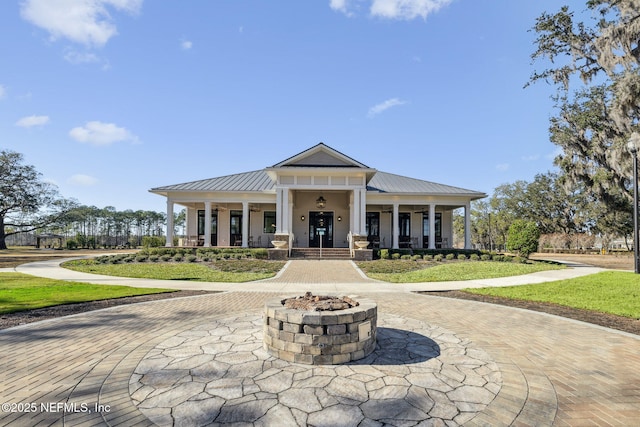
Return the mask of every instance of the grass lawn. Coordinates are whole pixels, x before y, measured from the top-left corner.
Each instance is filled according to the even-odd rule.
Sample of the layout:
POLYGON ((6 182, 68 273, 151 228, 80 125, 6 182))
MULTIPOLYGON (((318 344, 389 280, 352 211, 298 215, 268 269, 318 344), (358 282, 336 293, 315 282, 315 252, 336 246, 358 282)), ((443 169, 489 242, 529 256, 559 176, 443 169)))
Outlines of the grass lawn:
POLYGON ((153 288, 137 288, 124 286, 100 285, 46 279, 18 273, 0 273, 0 314, 65 304, 133 296, 169 292, 174 292, 174 290, 153 288))
POLYGON ((607 271, 592 275, 571 279, 540 284, 497 288, 465 289, 466 292, 477 294, 504 297, 513 299, 553 303, 566 306, 633 318, 640 319, 640 276, 630 272, 607 271))
POLYGON ((518 263, 483 261, 468 261, 432 264, 423 264, 412 261, 391 261, 382 260, 378 261, 358 263, 359 267, 371 278, 394 283, 416 283, 423 282, 456 281, 505 277, 532 273, 540 271, 565 268, 564 266, 546 263, 522 264, 518 263))
POLYGON ((259 280, 273 277, 284 266, 284 262, 278 262, 258 260, 230 260, 216 261, 206 264, 182 262, 157 262, 106 264, 101 264, 90 258, 89 260, 82 260, 70 261, 63 264, 65 268, 88 273, 125 277, 171 280, 188 280, 208 282, 233 282, 238 283, 259 280))

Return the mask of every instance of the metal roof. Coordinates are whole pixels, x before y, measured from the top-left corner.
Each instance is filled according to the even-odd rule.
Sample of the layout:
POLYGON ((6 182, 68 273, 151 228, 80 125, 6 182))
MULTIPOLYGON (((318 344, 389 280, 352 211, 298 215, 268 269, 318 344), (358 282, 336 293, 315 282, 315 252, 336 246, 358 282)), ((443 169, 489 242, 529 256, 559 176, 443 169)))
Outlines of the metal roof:
POLYGON ((416 194, 445 195, 459 195, 472 196, 476 198, 486 197, 486 194, 480 192, 418 179, 397 175, 395 174, 378 171, 368 183, 367 188, 367 192, 390 193, 411 193, 416 194))
POLYGON ((254 171, 201 180, 190 182, 154 188, 149 191, 159 193, 170 191, 214 192, 234 192, 238 191, 261 192, 275 190, 275 183, 267 174, 265 170, 254 171))
MULTIPOLYGON (((254 171, 172 185, 154 188, 149 191, 156 193, 177 192, 267 192, 275 190, 275 183, 265 170, 254 171)), ((450 195, 471 196, 475 198, 481 198, 486 196, 484 193, 403 176, 377 171, 367 185, 367 192, 407 194, 450 195)))

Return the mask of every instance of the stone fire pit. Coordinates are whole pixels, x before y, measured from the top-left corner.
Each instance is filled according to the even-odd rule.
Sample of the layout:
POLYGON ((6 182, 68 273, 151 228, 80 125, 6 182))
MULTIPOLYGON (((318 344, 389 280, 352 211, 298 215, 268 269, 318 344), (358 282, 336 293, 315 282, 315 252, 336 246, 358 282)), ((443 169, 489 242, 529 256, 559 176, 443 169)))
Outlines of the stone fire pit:
POLYGON ((314 365, 339 364, 360 359, 368 355, 375 349, 377 324, 377 304, 370 299, 362 298, 354 299, 349 297, 315 296, 308 292, 303 296, 285 299, 280 298, 267 301, 264 314, 264 348, 273 356, 291 362, 314 365))

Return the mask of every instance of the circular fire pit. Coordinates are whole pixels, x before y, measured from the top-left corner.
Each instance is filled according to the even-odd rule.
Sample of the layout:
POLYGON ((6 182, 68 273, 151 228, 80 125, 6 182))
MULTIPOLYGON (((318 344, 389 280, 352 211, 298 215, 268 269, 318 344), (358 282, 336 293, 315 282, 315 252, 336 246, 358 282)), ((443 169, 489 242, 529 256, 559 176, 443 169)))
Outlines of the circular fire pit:
POLYGON ((377 304, 369 299, 359 297, 357 301, 349 297, 312 296, 308 291, 305 296, 286 299, 277 298, 266 302, 264 316, 264 348, 273 356, 291 362, 314 365, 339 364, 364 358, 375 349, 377 324, 377 304))

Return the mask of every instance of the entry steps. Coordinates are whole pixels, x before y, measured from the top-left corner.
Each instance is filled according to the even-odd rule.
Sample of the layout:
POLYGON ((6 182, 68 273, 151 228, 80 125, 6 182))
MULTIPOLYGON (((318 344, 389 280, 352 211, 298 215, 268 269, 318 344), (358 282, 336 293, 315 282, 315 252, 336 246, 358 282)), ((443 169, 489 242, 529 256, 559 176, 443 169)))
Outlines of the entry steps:
POLYGON ((291 251, 291 259, 343 259, 348 260, 352 259, 350 249, 346 248, 322 248, 322 252, 319 248, 293 248, 291 251))

